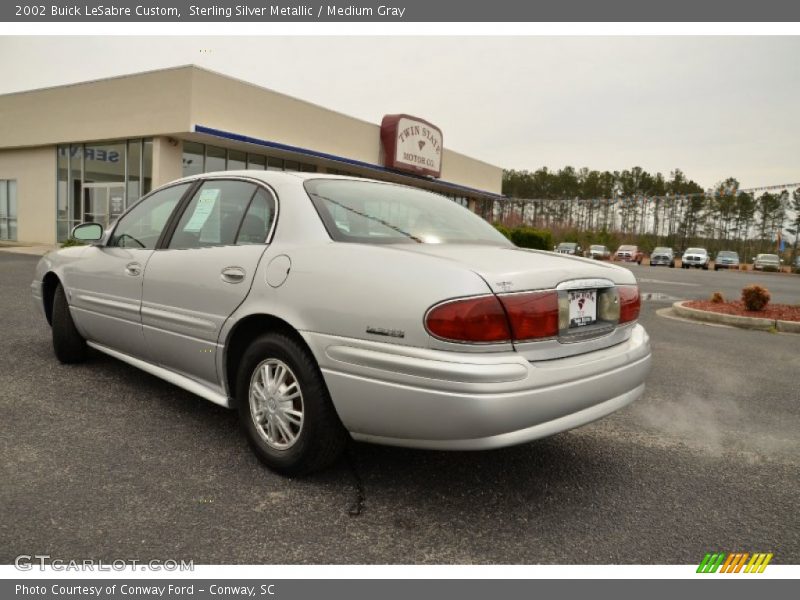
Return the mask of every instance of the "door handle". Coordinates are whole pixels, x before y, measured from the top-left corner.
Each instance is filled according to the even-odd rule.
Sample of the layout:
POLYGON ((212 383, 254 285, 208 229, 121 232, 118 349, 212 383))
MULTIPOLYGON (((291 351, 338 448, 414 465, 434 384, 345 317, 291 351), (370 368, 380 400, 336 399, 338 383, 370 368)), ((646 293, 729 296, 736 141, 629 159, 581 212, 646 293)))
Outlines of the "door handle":
POLYGON ((222 269, 221 274, 221 279, 228 283, 241 283, 245 278, 246 273, 244 269, 240 267, 233 266, 222 269))
POLYGON ((132 276, 136 276, 140 275, 141 271, 141 264, 136 262, 132 262, 125 265, 125 270, 126 274, 132 276))

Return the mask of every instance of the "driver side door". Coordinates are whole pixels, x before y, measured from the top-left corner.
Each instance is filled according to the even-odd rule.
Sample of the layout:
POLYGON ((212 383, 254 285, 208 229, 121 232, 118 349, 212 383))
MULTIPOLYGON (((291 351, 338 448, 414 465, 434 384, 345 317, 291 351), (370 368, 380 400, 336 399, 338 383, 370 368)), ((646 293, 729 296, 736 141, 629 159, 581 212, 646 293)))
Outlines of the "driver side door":
POLYGON ((146 354, 141 318, 141 306, 144 271, 171 216, 183 196, 191 188, 192 183, 183 183, 158 190, 135 205, 121 217, 105 244, 86 247, 79 260, 69 264, 64 271, 74 322, 83 335, 88 340, 129 355, 141 358, 146 354))

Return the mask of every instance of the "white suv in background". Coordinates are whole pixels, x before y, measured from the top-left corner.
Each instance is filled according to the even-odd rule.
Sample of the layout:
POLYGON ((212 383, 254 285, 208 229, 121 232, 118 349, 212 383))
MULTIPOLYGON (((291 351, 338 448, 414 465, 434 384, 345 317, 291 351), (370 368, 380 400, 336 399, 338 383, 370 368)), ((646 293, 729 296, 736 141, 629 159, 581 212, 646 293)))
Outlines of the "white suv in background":
POLYGON ((691 267, 700 268, 707 271, 709 267, 710 257, 706 249, 702 248, 689 248, 683 253, 681 260, 681 268, 686 269, 691 267))

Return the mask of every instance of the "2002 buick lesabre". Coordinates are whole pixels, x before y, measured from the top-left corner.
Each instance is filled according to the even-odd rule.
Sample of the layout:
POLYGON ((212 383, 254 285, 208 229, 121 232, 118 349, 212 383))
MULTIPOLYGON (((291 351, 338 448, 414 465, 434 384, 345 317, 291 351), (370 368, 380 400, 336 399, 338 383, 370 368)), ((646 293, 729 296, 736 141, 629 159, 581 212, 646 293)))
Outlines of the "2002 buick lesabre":
POLYGON ((72 235, 92 244, 55 250, 40 260, 32 287, 35 300, 51 325, 55 354, 62 363, 81 362, 90 346, 224 406, 237 408, 253 450, 268 466, 287 474, 307 472, 330 465, 341 453, 349 437, 370 442, 431 449, 485 449, 521 443, 582 425, 622 408, 642 394, 650 362, 649 338, 638 323, 640 300, 635 278, 627 269, 582 258, 516 248, 484 220, 440 195, 394 184, 325 175, 245 171, 201 175, 180 180, 154 191, 129 209, 105 232, 98 223, 78 224, 72 235))

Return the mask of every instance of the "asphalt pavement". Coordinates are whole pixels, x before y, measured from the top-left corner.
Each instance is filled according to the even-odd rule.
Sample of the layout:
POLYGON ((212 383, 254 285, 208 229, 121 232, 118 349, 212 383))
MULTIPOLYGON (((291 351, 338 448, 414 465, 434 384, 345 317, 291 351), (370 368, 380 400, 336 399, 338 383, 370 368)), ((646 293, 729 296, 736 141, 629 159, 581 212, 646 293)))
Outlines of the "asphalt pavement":
POLYGON ((48 554, 58 559, 193 559, 197 564, 388 563, 698 563, 706 551, 774 552, 773 564, 800 563, 800 528, 796 525, 800 498, 800 337, 689 323, 659 315, 672 298, 702 298, 719 289, 728 297, 746 282, 766 280, 777 301, 800 302, 800 278, 633 267, 645 291, 656 294, 644 303, 641 320, 652 337, 655 364, 642 400, 595 424, 522 446, 479 453, 427 452, 354 444, 346 460, 329 471, 303 479, 286 479, 265 469, 248 449, 233 413, 97 352, 82 366, 61 366, 53 356, 48 325, 31 308, 29 285, 37 258, 0 253, 0 324, 5 348, 0 353, 0 408, 3 420, 0 442, 0 562, 9 563, 19 554, 48 554))

